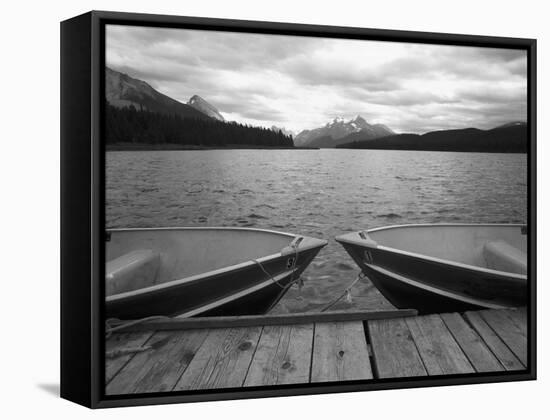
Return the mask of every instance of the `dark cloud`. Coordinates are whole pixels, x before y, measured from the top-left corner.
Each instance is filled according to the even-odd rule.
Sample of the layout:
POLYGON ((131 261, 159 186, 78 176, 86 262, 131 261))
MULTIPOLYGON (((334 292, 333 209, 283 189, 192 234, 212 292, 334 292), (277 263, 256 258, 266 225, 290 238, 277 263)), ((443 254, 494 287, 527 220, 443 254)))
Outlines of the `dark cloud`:
POLYGON ((440 128, 473 126, 487 128, 508 120, 526 120, 526 52, 518 50, 495 49, 332 39, 122 26, 107 26, 107 64, 134 77, 144 80, 163 93, 184 102, 195 93, 205 98, 231 119, 265 126, 278 125, 297 130, 319 126, 339 114, 350 117, 360 114, 372 121, 386 124, 397 131, 420 132, 440 128))

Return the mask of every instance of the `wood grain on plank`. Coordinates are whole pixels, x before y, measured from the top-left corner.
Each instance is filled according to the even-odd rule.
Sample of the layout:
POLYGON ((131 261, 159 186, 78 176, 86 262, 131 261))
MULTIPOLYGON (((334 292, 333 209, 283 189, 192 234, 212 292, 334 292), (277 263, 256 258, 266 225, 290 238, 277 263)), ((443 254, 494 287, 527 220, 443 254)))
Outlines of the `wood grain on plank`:
POLYGON ((436 314, 405 319, 429 375, 455 374, 464 373, 474 373, 475 371, 468 359, 447 328, 440 316, 436 314))
POLYGON ((503 371, 504 368, 485 343, 479 336, 458 313, 445 313, 440 315, 447 327, 477 372, 486 372, 503 371))
POLYGON ((527 315, 527 311, 525 307, 521 307, 523 308, 508 309, 502 311, 510 317, 510 318, 526 337, 528 335, 527 326, 528 328, 527 315))
POLYGON ((484 320, 477 311, 469 311, 464 314, 464 316, 484 341, 506 370, 519 370, 524 369, 524 366, 506 345, 484 320))
POLYGON ((510 349, 521 362, 525 366, 527 366, 527 343, 526 328, 520 328, 505 311, 493 310, 480 311, 480 315, 510 349))
POLYGON ((210 389, 234 387, 242 387, 261 333, 262 327, 250 327, 248 328, 227 328, 210 330, 204 342, 174 388, 176 390, 210 389))
MULTIPOLYGON (((116 352, 126 348, 137 348, 145 345, 153 334, 152 330, 147 332, 123 333, 114 333, 106 340, 106 352, 116 352)), ((134 357, 135 353, 128 354, 123 354, 117 357, 109 358, 105 358, 105 385, 107 385, 118 372, 134 357)))
POLYGON ((367 379, 373 378, 363 324, 360 320, 352 322, 332 322, 316 324, 314 337, 311 382, 322 382, 367 379))
POLYGON ((426 376, 427 373, 407 325, 404 319, 394 319, 392 320, 383 320, 369 321, 368 326, 369 338, 372 346, 375 369, 378 377, 383 378, 426 376))
POLYGON ((245 381, 244 386, 253 386, 286 384, 309 383, 314 323, 288 326, 268 326, 264 327, 245 381))
POLYGON ((107 386, 106 391, 107 395, 154 392, 171 391, 174 386, 193 358, 206 336, 207 331, 198 330, 178 332, 158 332, 147 342, 153 349, 135 355, 107 386))

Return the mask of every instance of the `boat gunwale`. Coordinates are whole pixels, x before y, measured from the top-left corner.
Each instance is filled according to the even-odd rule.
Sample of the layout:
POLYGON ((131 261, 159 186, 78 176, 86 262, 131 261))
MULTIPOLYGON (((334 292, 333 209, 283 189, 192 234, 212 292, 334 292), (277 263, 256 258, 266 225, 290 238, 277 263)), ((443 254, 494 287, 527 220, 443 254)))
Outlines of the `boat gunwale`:
MULTIPOLYGON (((496 270, 459 262, 430 256, 428 255, 402 250, 377 244, 375 248, 369 246, 367 242, 360 238, 347 238, 351 235, 359 235, 360 230, 337 236, 335 240, 340 243, 345 243, 373 249, 378 249, 392 253, 403 255, 440 264, 452 266, 458 268, 507 278, 511 280, 516 280, 527 281, 529 275, 496 270)), ((487 227, 521 227, 525 224, 509 224, 503 223, 493 224, 487 223, 483 224, 467 223, 432 223, 430 224, 412 224, 392 225, 383 227, 379 227, 366 230, 367 233, 398 228, 421 227, 472 227, 476 226, 487 227)), ((372 241, 376 242, 375 240, 371 238, 372 241)))
MULTIPOLYGON (((287 255, 279 252, 255 259, 251 259, 246 261, 221 268, 166 282, 130 291, 107 296, 105 298, 105 303, 111 303, 157 291, 167 289, 202 280, 211 277, 216 277, 262 263, 268 262, 287 255)), ((234 230, 257 231, 266 233, 279 234, 294 239, 299 237, 315 241, 306 246, 302 240, 298 245, 297 250, 297 254, 314 249, 320 249, 328 244, 327 240, 300 235, 263 229, 232 227, 179 227, 175 228, 163 227, 158 228, 134 228, 112 229, 106 231, 111 232, 138 231, 184 230, 234 230)))
POLYGON ((196 227, 190 226, 186 227, 146 227, 124 228, 109 228, 105 230, 108 232, 120 232, 143 231, 174 231, 197 230, 223 230, 244 231, 261 232, 266 233, 277 234, 282 236, 295 237, 301 236, 305 238, 305 236, 290 233, 267 229, 260 228, 240 227, 230 227, 216 226, 212 227, 208 226, 198 226, 196 227))

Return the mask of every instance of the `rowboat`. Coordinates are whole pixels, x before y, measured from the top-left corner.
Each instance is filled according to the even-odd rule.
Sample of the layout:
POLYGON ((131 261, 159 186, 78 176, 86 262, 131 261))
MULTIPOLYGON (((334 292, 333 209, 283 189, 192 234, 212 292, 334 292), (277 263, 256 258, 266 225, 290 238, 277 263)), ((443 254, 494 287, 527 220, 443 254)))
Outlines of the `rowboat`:
POLYGON ((508 224, 417 224, 384 227, 344 234, 336 238, 364 273, 390 302, 398 308, 415 308, 421 313, 451 312, 485 308, 492 309, 521 306, 527 303, 527 226, 508 224))
POLYGON ((106 235, 105 307, 107 318, 134 319, 158 315, 188 317, 196 316, 261 314, 270 310, 300 276, 327 241, 309 237, 267 230, 244 228, 164 228, 107 230, 106 235))

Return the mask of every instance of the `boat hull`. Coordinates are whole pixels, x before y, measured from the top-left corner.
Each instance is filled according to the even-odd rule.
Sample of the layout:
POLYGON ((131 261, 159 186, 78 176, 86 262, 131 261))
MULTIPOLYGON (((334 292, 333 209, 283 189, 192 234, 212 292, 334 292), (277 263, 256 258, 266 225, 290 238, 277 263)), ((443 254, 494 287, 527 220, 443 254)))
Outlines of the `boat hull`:
POLYGON ((270 257, 253 260, 224 269, 219 269, 212 272, 135 291, 106 297, 105 305, 107 318, 134 319, 152 316, 179 316, 183 317, 262 314, 268 311, 279 301, 289 288, 299 277, 326 242, 308 237, 310 246, 297 248, 297 252, 283 254, 279 253, 270 257))
POLYGON ((507 305, 503 305, 493 301, 477 299, 469 296, 436 288, 428 287, 424 283, 412 281, 397 274, 371 267, 366 266, 363 271, 368 278, 372 281, 375 286, 395 307, 403 309, 408 308, 413 308, 418 310, 419 314, 441 313, 448 312, 461 312, 469 310, 490 309, 498 309, 507 307, 507 305))
POLYGON ((527 281, 525 276, 482 269, 462 264, 456 264, 405 252, 400 252, 380 246, 369 238, 365 239, 357 233, 343 235, 337 238, 355 262, 383 295, 397 308, 415 308, 421 313, 434 313, 488 308, 515 307, 525 305, 527 300, 527 281))

